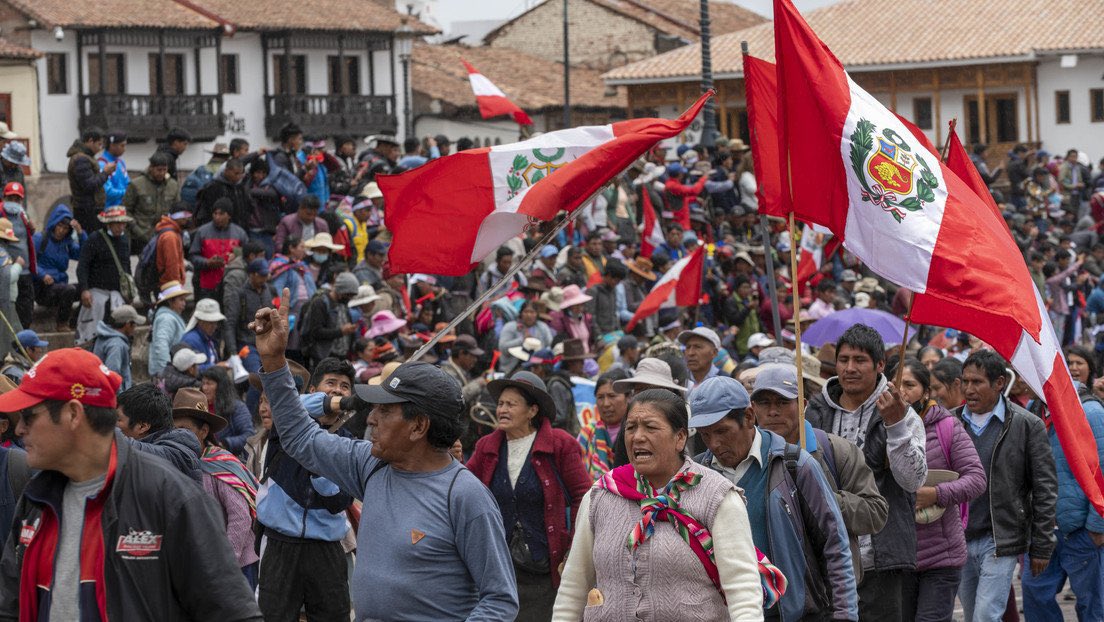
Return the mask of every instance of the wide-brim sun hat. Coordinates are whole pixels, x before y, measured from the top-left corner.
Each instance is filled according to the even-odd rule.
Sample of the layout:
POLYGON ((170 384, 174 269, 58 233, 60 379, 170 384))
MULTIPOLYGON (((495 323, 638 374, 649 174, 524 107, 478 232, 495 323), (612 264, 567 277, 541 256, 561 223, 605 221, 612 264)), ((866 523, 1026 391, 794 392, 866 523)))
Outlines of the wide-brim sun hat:
POLYGON ((372 325, 366 336, 369 338, 373 338, 391 333, 400 329, 407 324, 406 320, 398 318, 389 310, 383 310, 376 313, 372 316, 372 325))
POLYGON ((173 280, 163 284, 155 305, 159 305, 172 299, 183 296, 186 297, 191 295, 190 291, 184 288, 179 281, 173 280))
POLYGON ((102 223, 111 223, 122 222, 126 223, 133 222, 133 218, 127 215, 126 207, 118 206, 113 206, 102 211, 97 217, 102 223))
POLYGON ((686 388, 674 382, 670 367, 665 361, 657 358, 648 357, 643 359, 638 363, 635 375, 629 378, 615 381, 612 386, 616 392, 627 393, 638 387, 645 386, 652 388, 661 388, 670 390, 681 396, 686 395, 686 388))
POLYGON ((544 382, 536 375, 527 371, 520 371, 510 378, 490 381, 487 385, 487 389, 496 403, 504 389, 513 388, 523 393, 538 404, 538 415, 552 421, 556 419, 556 410, 555 403, 550 395, 544 382))
POLYGON ((375 302, 381 299, 381 296, 376 293, 374 288, 370 285, 359 285, 356 297, 349 301, 348 307, 353 308, 375 302))
POLYGON ((512 347, 507 350, 510 355, 522 361, 528 361, 533 354, 542 348, 542 344, 539 339, 532 337, 526 337, 521 345, 512 347))
POLYGON ((328 232, 317 233, 317 234, 309 240, 304 242, 304 246, 309 249, 322 248, 327 248, 333 251, 339 251, 344 250, 345 246, 341 244, 334 243, 332 236, 328 232))
POLYGON ((560 305, 560 310, 564 309, 591 301, 593 298, 583 292, 578 285, 573 284, 563 288, 563 299, 560 305))

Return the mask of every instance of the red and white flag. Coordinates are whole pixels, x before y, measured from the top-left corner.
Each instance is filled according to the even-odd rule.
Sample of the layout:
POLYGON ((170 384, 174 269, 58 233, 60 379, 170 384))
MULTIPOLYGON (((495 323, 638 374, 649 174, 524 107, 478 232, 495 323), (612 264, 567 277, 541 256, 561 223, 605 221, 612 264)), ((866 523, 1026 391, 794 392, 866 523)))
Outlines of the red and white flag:
POLYGON ((469 74, 469 80, 483 119, 487 119, 504 115, 512 115, 516 123, 520 125, 533 125, 532 120, 524 111, 510 100, 506 96, 498 87, 466 61, 462 61, 469 74))
POLYGON ((641 240, 641 245, 640 254, 644 257, 650 258, 657 248, 664 243, 665 240, 660 222, 657 216, 648 188, 642 188, 643 234, 641 240))
POLYGON ((826 226, 873 271, 916 294, 911 316, 914 322, 950 326, 977 336, 1006 358, 1035 393, 1043 397, 1074 476, 1097 511, 1104 512, 1104 486, 1095 443, 1047 313, 1019 251, 1001 219, 964 180, 919 143, 899 119, 849 78, 839 61, 808 26, 790 0, 774 0, 775 35, 781 132, 784 136, 781 172, 784 188, 792 181, 792 209, 800 219, 826 226))
POLYGON ((785 218, 788 213, 783 202, 779 163, 780 139, 777 101, 778 103, 776 68, 773 63, 745 54, 743 59, 750 144, 757 187, 758 210, 760 214, 785 218))
POLYGON ((398 175, 380 176, 378 182, 387 204, 386 227, 394 233, 389 255, 392 272, 413 272, 455 276, 464 274, 505 242, 546 221, 552 220, 562 209, 571 212, 660 140, 676 136, 689 126, 713 91, 704 95, 676 120, 642 118, 601 126, 579 127, 552 132, 518 143, 462 151, 398 175))
POLYGON ((839 239, 834 237, 831 232, 822 227, 814 225, 806 225, 801 237, 800 252, 797 276, 797 281, 799 285, 799 291, 804 289, 806 283, 818 273, 825 260, 831 256, 839 245, 839 239))
POLYGON ((678 306, 689 307, 698 305, 701 294, 704 259, 704 246, 700 245, 690 253, 676 262, 663 274, 640 304, 625 328, 625 332, 630 332, 642 320, 656 313, 662 308, 678 306))

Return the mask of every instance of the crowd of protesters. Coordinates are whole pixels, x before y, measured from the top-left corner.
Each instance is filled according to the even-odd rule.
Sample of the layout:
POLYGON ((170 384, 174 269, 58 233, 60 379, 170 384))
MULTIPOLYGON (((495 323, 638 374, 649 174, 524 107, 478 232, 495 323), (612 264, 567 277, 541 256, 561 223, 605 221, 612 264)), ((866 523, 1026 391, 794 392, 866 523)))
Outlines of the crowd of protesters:
MULTIPOLYGON (((986 344, 961 332, 926 325, 906 340, 857 321, 817 347, 797 347, 795 329, 852 309, 905 315, 911 294, 880 279, 844 250, 828 255, 792 295, 791 255, 802 248, 780 222, 759 220, 752 153, 740 139, 655 148, 590 202, 554 237, 548 222, 505 244, 467 275, 395 274, 388 267, 387 205, 376 181, 473 146, 468 139, 371 137, 313 137, 288 124, 269 146, 215 143, 206 164, 188 173, 175 165, 192 141, 185 130, 171 130, 143 169, 126 166, 126 133, 86 128, 69 150, 69 197, 30 210, 20 168, 27 156, 18 140, 1 145, 4 204, 0 227, 1 391, 0 519, 10 528, 0 570, 0 617, 37 619, 192 618, 357 620, 952 620, 957 601, 967 622, 1018 619, 1017 589, 1027 620, 1060 620, 1059 595, 1069 583, 1080 620, 1104 620, 1104 524, 1074 479, 1043 404, 986 344), (701 247, 705 254, 702 298, 698 307, 664 307, 625 330, 653 285, 678 261, 701 247), (48 310, 57 331, 75 331, 77 348, 54 350, 31 328, 36 304, 48 310), (651 241, 642 226, 654 216, 664 239, 651 241), (488 291, 488 302, 445 329, 488 291), (134 356, 138 339, 149 340, 144 360, 134 356)), ((1064 345, 1098 448, 1104 449, 1104 332, 1096 327, 1104 308, 1104 181, 1076 150, 1059 159, 1021 145, 1010 152, 1007 167, 990 170, 981 145, 974 161, 1001 206, 1064 345)))

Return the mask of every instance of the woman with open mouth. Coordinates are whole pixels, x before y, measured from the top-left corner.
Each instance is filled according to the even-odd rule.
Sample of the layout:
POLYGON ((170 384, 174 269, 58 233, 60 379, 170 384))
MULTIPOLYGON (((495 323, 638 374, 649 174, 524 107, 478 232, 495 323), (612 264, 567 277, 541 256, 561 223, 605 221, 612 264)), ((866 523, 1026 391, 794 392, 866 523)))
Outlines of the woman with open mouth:
POLYGON ((688 415, 684 399, 667 389, 648 389, 634 396, 621 431, 630 462, 605 474, 583 498, 578 515, 578 522, 555 605, 553 620, 566 622, 637 619, 661 621, 721 620, 762 620, 765 598, 773 604, 785 589, 785 579, 763 558, 759 557, 752 541, 746 508, 734 485, 722 476, 690 460, 685 453, 688 431, 688 415))

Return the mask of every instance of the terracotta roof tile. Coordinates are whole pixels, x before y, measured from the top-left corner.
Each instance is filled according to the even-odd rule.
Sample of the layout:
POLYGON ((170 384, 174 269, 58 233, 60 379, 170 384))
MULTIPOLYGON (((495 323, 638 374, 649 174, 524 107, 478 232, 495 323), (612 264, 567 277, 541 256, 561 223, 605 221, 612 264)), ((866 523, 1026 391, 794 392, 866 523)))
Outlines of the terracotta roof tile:
MULTIPOLYGON (((646 24, 665 34, 678 36, 690 41, 697 41, 700 35, 699 28, 700 4, 699 0, 589 0, 593 3, 630 18, 646 24)), ((746 28, 767 21, 761 15, 741 7, 727 0, 714 0, 709 3, 712 33, 730 32, 746 28)), ((494 29, 484 37, 484 42, 490 42, 500 30, 517 19, 517 16, 494 29)))
POLYGON ((33 60, 43 56, 42 52, 16 44, 4 38, 0 38, 0 58, 8 59, 33 60))
MULTIPOLYGON (((916 0, 905 2, 898 0, 849 0, 808 13, 805 19, 848 69, 877 66, 969 61, 1015 57, 1028 57, 1041 52, 1104 49, 1104 29, 1083 16, 1099 13, 1100 0, 1069 0, 1059 3, 1048 0, 916 0)), ((695 44, 612 70, 603 77, 613 82, 666 79, 696 79, 700 72, 700 47, 695 44)), ((740 42, 746 39, 753 55, 770 60, 774 58, 773 23, 769 22, 715 38, 712 42, 714 75, 740 76, 742 64, 740 42)))
MULTIPOLYGON (((465 59, 497 86, 515 103, 529 112, 550 108, 562 108, 562 64, 530 56, 515 50, 485 46, 480 47, 416 44, 414 48, 411 83, 413 90, 457 107, 476 107, 476 102, 461 58, 465 59)), ((602 108, 626 108, 626 98, 621 90, 614 96, 605 95, 607 89, 598 71, 573 67, 570 82, 572 104, 579 107, 602 108)))
MULTIPOLYGON (((404 17, 397 11, 372 0, 192 0, 195 4, 216 14, 243 30, 283 30, 288 29, 303 30, 395 32, 401 27, 404 17)), ((409 18, 408 23, 415 33, 425 35, 438 33, 436 29, 414 18, 409 18)))
POLYGON ((14 8, 48 26, 76 27, 153 28, 197 29, 211 29, 219 27, 216 22, 171 0, 95 0, 87 2, 68 0, 7 0, 14 8))

